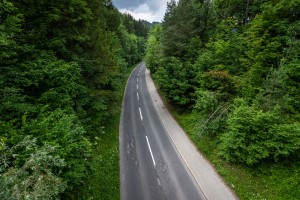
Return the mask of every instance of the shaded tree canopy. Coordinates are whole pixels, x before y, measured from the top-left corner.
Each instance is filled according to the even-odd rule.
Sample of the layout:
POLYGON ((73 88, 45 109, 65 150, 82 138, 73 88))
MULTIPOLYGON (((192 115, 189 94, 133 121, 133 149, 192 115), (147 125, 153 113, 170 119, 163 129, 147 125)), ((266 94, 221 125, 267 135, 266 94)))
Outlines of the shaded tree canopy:
POLYGON ((115 113, 121 91, 121 84, 124 80, 124 72, 143 58, 145 38, 149 29, 145 22, 136 20, 129 16, 119 13, 110 0, 75 0, 65 1, 39 0, 33 1, 5 0, 0 2, 0 173, 0 186, 1 190, 0 199, 55 199, 60 197, 73 199, 77 188, 83 185, 87 174, 91 173, 89 163, 91 159, 91 141, 103 132, 103 126, 110 122, 110 117, 115 113), (128 24, 133 24, 132 30, 128 24))

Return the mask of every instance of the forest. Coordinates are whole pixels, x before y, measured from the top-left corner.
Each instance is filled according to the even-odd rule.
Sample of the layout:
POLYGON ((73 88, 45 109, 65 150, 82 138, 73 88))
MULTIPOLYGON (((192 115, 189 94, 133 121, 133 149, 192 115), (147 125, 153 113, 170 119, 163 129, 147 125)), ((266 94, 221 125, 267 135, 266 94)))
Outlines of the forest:
POLYGON ((173 114, 199 149, 210 161, 240 199, 300 199, 300 0, 170 0, 162 23, 152 27, 151 23, 141 20, 135 20, 130 14, 121 14, 114 6, 111 0, 71 0, 67 1, 41 0, 0 0, 0 199, 6 200, 21 199, 119 199, 119 164, 118 127, 122 95, 127 77, 134 66, 144 58, 155 82, 173 114))
POLYGON ((159 89, 173 110, 173 114, 187 132, 191 139, 212 163, 241 199, 300 199, 300 193, 300 80, 300 0, 183 0, 177 1, 171 0, 168 5, 163 22, 151 29, 146 46, 146 62, 159 89))
POLYGON ((140 62, 144 54, 146 39, 149 29, 149 23, 141 20, 136 20, 128 14, 121 14, 114 6, 110 0, 71 0, 67 1, 41 0, 32 1, 22 0, 1 0, 0 5, 0 183, 0 199, 6 200, 21 199, 93 199, 93 191, 102 197, 94 199, 119 199, 119 175, 118 126, 112 142, 109 134, 113 128, 111 124, 118 124, 120 104, 120 99, 128 73, 136 63, 140 62), (102 159, 105 155, 114 163, 107 165, 102 159), (97 177, 97 173, 101 179, 91 183, 90 177, 97 177), (99 149, 106 153, 99 153, 99 149))

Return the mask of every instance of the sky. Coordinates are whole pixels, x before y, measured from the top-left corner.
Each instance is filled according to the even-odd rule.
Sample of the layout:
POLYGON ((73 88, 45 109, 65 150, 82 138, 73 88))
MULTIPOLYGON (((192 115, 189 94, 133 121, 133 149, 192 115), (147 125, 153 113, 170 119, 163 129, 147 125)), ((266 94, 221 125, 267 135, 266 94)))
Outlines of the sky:
POLYGON ((130 14, 136 19, 142 19, 151 22, 155 21, 160 22, 162 21, 166 10, 168 0, 113 0, 114 5, 118 8, 119 11, 123 13, 125 12, 130 14))

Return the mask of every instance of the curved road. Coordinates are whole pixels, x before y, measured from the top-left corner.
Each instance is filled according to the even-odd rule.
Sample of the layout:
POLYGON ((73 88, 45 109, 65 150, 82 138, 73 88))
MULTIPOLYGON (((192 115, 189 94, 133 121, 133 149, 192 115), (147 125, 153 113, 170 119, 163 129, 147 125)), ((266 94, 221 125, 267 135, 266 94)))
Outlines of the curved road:
POLYGON ((162 199, 179 200, 200 200, 205 199, 203 194, 174 145, 163 124, 160 119, 158 114, 154 106, 147 87, 145 77, 145 64, 141 63, 132 73, 128 81, 123 101, 123 108, 121 117, 120 132, 121 172, 121 199, 126 200, 158 200, 162 199))

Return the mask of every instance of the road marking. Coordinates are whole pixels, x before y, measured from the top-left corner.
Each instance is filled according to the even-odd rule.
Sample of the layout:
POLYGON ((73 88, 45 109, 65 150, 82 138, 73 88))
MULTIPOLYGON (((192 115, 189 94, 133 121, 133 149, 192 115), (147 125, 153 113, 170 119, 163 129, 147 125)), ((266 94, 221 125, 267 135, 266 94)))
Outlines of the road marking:
POLYGON ((137 83, 139 79, 140 78, 137 78, 137 83))
POLYGON ((138 83, 137 85, 137 91, 138 89, 138 83))
POLYGON ((146 135, 147 145, 148 143, 148 148, 149 148, 152 159, 152 160, 154 164, 155 167, 156 165, 152 152, 150 144, 147 136, 146 135))
POLYGON ((137 92, 137 98, 139 102, 139 94, 137 92))
POLYGON ((142 114, 140 106, 139 109, 141 121, 143 121, 143 119, 142 114))
POLYGON ((157 178, 158 185, 161 186, 161 184, 159 178, 157 178))
MULTIPOLYGON (((154 103, 154 105, 155 109, 159 116, 160 120, 165 128, 167 132, 173 143, 178 151, 180 156, 183 160, 190 172, 195 181, 199 187, 206 200, 208 199, 207 196, 204 191, 201 185, 196 178, 195 174, 194 173, 188 163, 184 157, 177 144, 176 144, 174 139, 170 133, 167 127, 163 118, 158 109, 158 107, 156 103, 154 103)), ((155 101, 153 100, 158 101, 155 98, 153 93, 151 92, 149 92, 153 102, 155 101)), ((148 87, 149 87, 148 83, 146 80, 147 86, 148 87)), ((146 75, 146 79, 147 81, 147 77, 146 75)))

